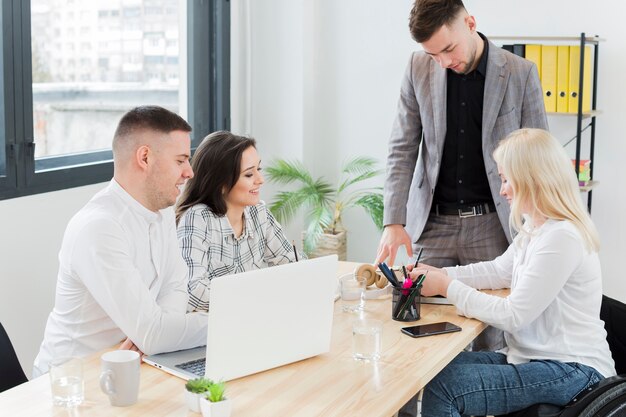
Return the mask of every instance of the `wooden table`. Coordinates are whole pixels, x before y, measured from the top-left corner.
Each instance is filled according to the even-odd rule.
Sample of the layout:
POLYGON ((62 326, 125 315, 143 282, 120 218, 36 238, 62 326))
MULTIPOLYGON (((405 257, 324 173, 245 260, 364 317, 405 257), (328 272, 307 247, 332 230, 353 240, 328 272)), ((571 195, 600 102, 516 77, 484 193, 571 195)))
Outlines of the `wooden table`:
MULTIPOLYGON (((331 348, 329 353, 236 380, 227 383, 227 394, 233 401, 233 417, 332 416, 367 416, 390 417, 428 382, 486 327, 482 322, 456 315, 454 306, 421 305, 421 321, 412 323, 397 322, 391 319, 390 294, 378 300, 367 300, 364 316, 383 320, 382 359, 374 363, 357 362, 352 357, 352 336, 351 323, 358 316, 341 311, 340 303, 336 302, 331 348), (399 332, 402 326, 448 321, 463 327, 461 332, 416 339, 411 338, 399 332)), ((98 379, 100 371, 99 353, 87 358, 85 362, 85 402, 72 411, 52 405, 49 377, 45 375, 0 394, 0 415, 5 416, 188 416, 200 416, 186 409, 183 392, 185 381, 142 363, 139 402, 131 407, 112 407, 99 387, 98 379)), ((339 273, 350 272, 357 263, 340 262, 339 273)))

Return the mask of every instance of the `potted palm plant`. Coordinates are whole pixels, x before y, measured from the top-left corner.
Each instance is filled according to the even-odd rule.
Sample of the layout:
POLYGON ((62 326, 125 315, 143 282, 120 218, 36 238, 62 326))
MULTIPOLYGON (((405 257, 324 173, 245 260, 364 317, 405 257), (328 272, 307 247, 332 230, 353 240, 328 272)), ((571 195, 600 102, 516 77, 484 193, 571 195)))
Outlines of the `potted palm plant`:
POLYGON ((347 250, 346 231, 342 223, 342 216, 345 210, 354 207, 362 207, 367 212, 378 229, 382 231, 383 206, 382 187, 357 188, 358 184, 381 174, 382 170, 377 169, 377 161, 368 157, 357 157, 348 161, 342 168, 338 185, 334 187, 322 178, 315 179, 300 161, 275 160, 266 170, 268 178, 271 182, 282 185, 295 183, 299 185, 294 191, 280 191, 270 205, 270 210, 280 223, 288 223, 301 208, 307 210, 303 235, 303 248, 309 257, 322 256, 331 253, 337 253, 340 260, 346 260, 347 250))

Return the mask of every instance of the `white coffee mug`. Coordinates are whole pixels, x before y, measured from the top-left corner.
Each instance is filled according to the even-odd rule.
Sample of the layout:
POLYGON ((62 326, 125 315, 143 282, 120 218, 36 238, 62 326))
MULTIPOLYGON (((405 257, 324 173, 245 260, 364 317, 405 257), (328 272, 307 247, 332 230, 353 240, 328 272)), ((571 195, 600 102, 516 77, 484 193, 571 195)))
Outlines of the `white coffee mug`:
POLYGON ((136 403, 138 398, 140 375, 140 356, 138 352, 127 350, 117 350, 104 353, 101 357, 101 366, 102 372, 100 376, 100 385, 103 392, 108 395, 111 405, 116 406, 128 406, 136 403))

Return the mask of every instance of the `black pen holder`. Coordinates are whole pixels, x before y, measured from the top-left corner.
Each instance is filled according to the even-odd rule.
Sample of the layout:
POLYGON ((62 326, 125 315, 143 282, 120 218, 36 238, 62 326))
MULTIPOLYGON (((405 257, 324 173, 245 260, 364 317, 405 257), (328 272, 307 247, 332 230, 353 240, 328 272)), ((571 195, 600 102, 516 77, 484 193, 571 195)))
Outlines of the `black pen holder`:
POLYGON ((416 321, 420 319, 420 308, 421 302, 420 298, 421 286, 418 287, 405 289, 393 287, 392 300, 392 319, 405 322, 416 321))

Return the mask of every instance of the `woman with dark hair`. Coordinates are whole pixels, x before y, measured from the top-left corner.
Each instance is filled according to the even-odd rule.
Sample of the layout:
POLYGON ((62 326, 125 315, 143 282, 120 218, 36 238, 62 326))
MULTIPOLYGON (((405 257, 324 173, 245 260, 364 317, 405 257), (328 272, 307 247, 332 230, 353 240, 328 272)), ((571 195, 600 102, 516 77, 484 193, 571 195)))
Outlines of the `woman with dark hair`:
POLYGON ((210 281, 213 277, 233 274, 296 261, 294 250, 284 234, 281 227, 258 196, 264 180, 254 139, 235 135, 226 131, 219 131, 206 136, 191 159, 194 177, 189 179, 176 208, 176 219, 178 226, 178 237, 183 257, 189 267, 189 311, 208 310, 210 281))

